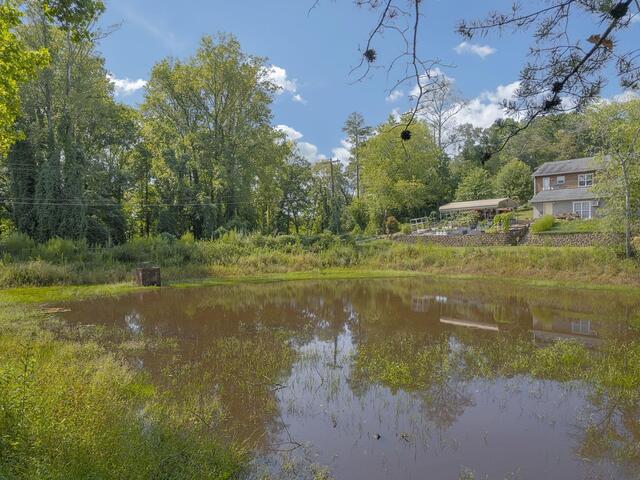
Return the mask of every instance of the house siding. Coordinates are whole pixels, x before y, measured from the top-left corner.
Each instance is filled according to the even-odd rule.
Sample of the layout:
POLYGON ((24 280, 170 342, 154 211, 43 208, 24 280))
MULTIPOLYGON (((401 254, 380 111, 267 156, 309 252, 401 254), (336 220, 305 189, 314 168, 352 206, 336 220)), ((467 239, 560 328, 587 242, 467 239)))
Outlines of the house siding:
POLYGON ((548 175, 537 177, 535 177, 535 194, 543 190, 543 178, 550 178, 550 186, 552 190, 566 189, 579 188, 579 182, 578 177, 583 174, 594 173, 594 183, 595 181, 595 171, 584 171, 586 172, 574 173, 569 173, 562 175, 548 175), (565 185, 557 185, 557 176, 565 176, 565 185))
MULTIPOLYGON (((547 202, 533 203, 533 218, 535 219, 540 217, 544 215, 544 203, 552 203, 552 215, 557 216, 562 214, 569 213, 573 212, 573 201, 554 201, 552 202, 547 202)), ((603 205, 603 200, 598 200, 599 206, 592 206, 592 217, 599 216, 599 211, 603 205)))

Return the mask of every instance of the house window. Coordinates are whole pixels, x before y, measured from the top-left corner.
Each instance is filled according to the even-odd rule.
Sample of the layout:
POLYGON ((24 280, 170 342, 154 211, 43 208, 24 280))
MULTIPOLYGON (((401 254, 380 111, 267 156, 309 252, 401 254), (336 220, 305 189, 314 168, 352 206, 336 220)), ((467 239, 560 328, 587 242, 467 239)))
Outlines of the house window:
POLYGON ((573 203, 573 213, 577 214, 580 218, 585 219, 592 219, 592 201, 578 201, 573 203))
POLYGON ((580 320, 576 321, 571 321, 571 330, 573 334, 588 335, 592 335, 591 326, 591 321, 587 320, 580 320))
POLYGON ((564 185, 565 183, 565 176, 558 176, 556 179, 556 184, 559 185, 564 185))
POLYGON ((593 173, 590 173, 586 174, 582 174, 578 176, 578 179, 579 187, 588 187, 593 185, 593 173))
POLYGON ((552 189, 551 188, 550 181, 550 177, 543 177, 543 189, 544 191, 552 189))

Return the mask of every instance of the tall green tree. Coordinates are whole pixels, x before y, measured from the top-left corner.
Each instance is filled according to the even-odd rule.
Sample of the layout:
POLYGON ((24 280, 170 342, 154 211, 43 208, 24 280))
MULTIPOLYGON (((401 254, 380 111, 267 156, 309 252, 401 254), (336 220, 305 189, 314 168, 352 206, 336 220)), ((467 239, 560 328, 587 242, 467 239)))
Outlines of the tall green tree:
POLYGON ((342 164, 333 158, 319 161, 312 165, 312 176, 309 191, 310 203, 307 222, 311 231, 318 233, 328 230, 334 233, 342 233, 342 214, 350 199, 348 179, 342 164))
POLYGON ((310 163, 300 156, 294 153, 287 161, 282 169, 280 177, 280 188, 282 192, 282 196, 280 202, 280 214, 279 231, 289 233, 292 223, 296 234, 299 233, 310 204, 309 198, 312 179, 312 172, 310 163))
POLYGON ((495 190, 497 195, 511 198, 523 204, 529 201, 533 193, 533 183, 531 175, 531 170, 526 164, 519 160, 514 159, 505 164, 497 173, 495 182, 496 186, 495 190))
MULTIPOLYGON (((85 238, 88 222, 88 208, 85 196, 87 183, 95 165, 97 151, 113 147, 101 142, 98 130, 104 129, 105 110, 116 108, 112 98, 112 87, 106 76, 102 59, 95 51, 96 36, 91 27, 104 8, 102 2, 87 0, 52 2, 41 0, 32 0, 26 3, 25 12, 26 23, 17 30, 20 40, 32 50, 47 49, 51 60, 35 79, 21 88, 22 112, 17 123, 25 133, 29 148, 16 148, 10 155, 9 165, 14 168, 12 175, 14 182, 34 186, 28 197, 21 199, 22 205, 14 204, 13 219, 25 213, 34 222, 28 226, 22 222, 21 227, 42 241, 52 237, 85 238)), ((16 190, 27 191, 18 185, 13 185, 16 190)))
POLYGON ((372 132, 372 128, 366 125, 363 115, 358 112, 352 112, 347 118, 342 130, 347 135, 347 140, 351 146, 349 168, 353 175, 353 180, 356 196, 359 199, 361 195, 360 168, 360 150, 362 145, 372 132))
MULTIPOLYGON (((271 117, 270 107, 276 87, 267 80, 263 59, 245 54, 234 36, 203 37, 196 54, 184 61, 172 59, 164 60, 154 66, 142 108, 144 137, 154 159, 154 176, 160 201, 164 205, 159 214, 159 228, 178 235, 190 230, 197 238, 212 236, 219 227, 254 228, 257 224, 256 195, 260 195, 262 207, 271 210, 261 212, 274 219, 273 204, 267 205, 263 185, 271 178, 275 165, 282 165, 289 148, 278 141, 279 136, 270 125, 271 117)), ((266 225, 272 222, 263 217, 261 222, 266 225)))
POLYGON ((38 70, 48 63, 48 53, 45 48, 29 49, 14 31, 21 23, 21 16, 16 3, 10 0, 6 0, 0 6, 0 158, 6 154, 10 146, 19 138, 19 134, 15 127, 15 123, 20 111, 20 88, 21 84, 34 77, 38 70))
POLYGON ((450 196, 449 174, 447 164, 441 162, 442 158, 441 152, 434 143, 432 134, 424 123, 418 122, 411 127, 411 140, 405 143, 400 139, 394 118, 376 128, 378 133, 367 141, 361 152, 362 174, 362 182, 364 189, 364 201, 372 218, 380 229, 385 219, 391 215, 401 218, 419 216, 437 208, 442 201, 450 196))
POLYGON ((625 233, 625 248, 627 257, 632 255, 631 239, 633 230, 638 227, 639 222, 638 213, 640 209, 640 99, 623 103, 603 103, 594 108, 589 116, 589 120, 598 149, 598 155, 603 168, 598 174, 595 188, 603 195, 608 219, 614 221, 625 233))
POLYGON ((455 199, 458 201, 467 201, 491 198, 494 194, 494 188, 492 179, 488 171, 480 167, 473 167, 466 172, 456 190, 455 199))

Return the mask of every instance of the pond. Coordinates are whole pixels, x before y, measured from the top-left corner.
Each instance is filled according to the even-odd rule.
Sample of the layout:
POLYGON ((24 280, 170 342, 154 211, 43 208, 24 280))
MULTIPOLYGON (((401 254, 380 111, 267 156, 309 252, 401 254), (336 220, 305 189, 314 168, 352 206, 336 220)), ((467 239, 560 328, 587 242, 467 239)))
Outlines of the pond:
POLYGON ((640 354, 636 337, 640 299, 631 294, 565 289, 522 288, 508 284, 477 281, 438 281, 420 278, 403 279, 295 282, 157 290, 72 304, 64 317, 79 328, 101 328, 135 368, 145 371, 170 400, 213 433, 254 452, 250 478, 423 479, 561 479, 640 478, 640 412, 637 382, 640 354))

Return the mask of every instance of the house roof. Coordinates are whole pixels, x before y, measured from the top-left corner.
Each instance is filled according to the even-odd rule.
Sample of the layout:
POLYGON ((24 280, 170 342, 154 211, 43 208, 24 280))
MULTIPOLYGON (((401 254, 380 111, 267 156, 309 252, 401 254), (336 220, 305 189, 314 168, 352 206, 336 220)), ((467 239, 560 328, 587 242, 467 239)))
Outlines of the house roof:
POLYGON ((517 206, 515 201, 507 197, 503 198, 487 199, 468 201, 454 202, 443 205, 439 207, 439 212, 467 211, 504 208, 512 208, 517 206))
POLYGON ((585 172, 599 170, 601 167, 594 157, 586 157, 584 158, 580 158, 568 160, 551 162, 547 162, 540 166, 533 174, 534 177, 553 175, 585 172))
POLYGON ((591 200, 599 198, 600 197, 589 188, 565 188, 567 189, 548 190, 540 191, 531 199, 531 203, 535 203, 557 201, 591 200))

